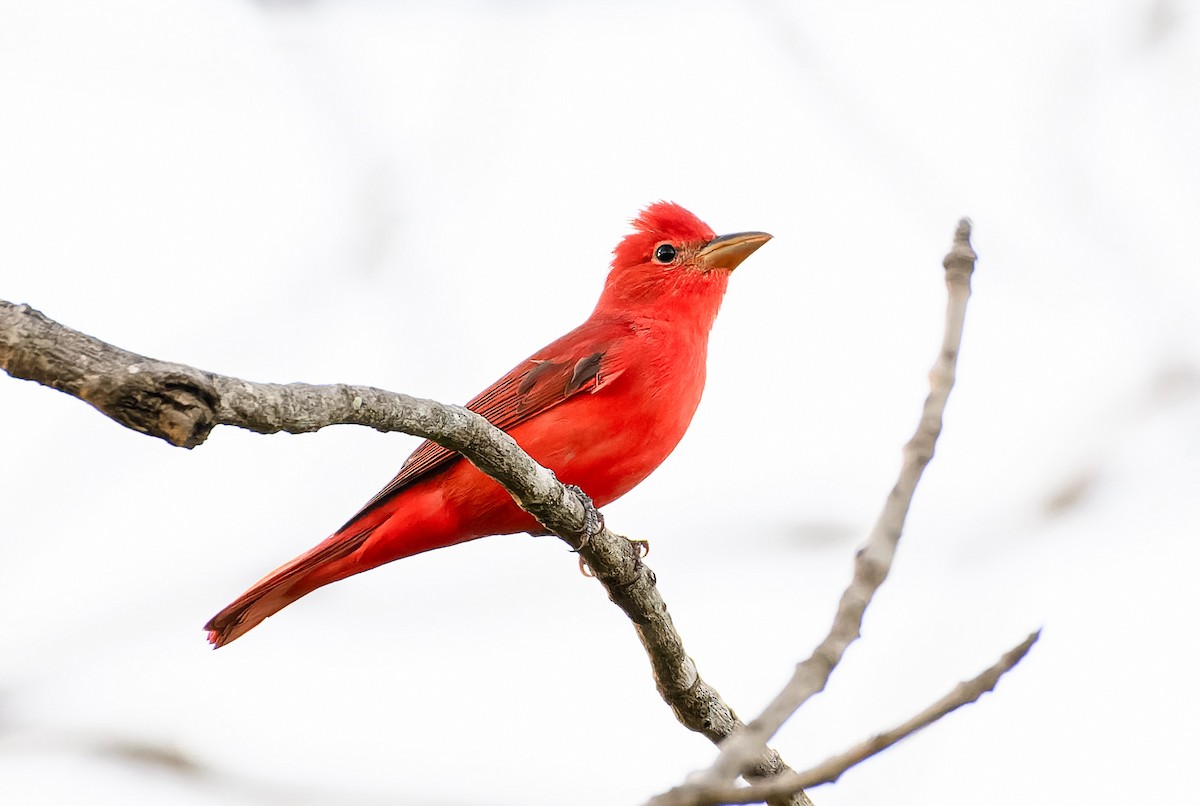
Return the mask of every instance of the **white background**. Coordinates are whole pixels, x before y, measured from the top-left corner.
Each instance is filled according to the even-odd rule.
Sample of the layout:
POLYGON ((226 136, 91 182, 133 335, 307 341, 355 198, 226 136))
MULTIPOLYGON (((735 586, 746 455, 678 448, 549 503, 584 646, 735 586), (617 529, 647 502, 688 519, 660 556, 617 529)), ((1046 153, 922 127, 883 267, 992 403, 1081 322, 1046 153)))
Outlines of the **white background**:
MULTIPOLYGON (((980 259, 946 431, 917 497, 894 570, 834 681, 773 742, 792 766, 804 767, 917 711, 1040 626, 1044 638, 995 693, 813 794, 819 804, 1173 803, 1183 798, 1194 761, 1197 525, 1200 521, 1200 278, 1194 243, 1200 212, 1200 12, 1189 2, 449 3, 40 0, 0 4, 0 298, 29 303, 63 323, 144 354, 257 380, 364 383, 459 402, 591 311, 612 249, 639 208, 662 197, 683 203, 721 232, 761 228, 777 237, 737 271, 712 339, 707 396, 684 443, 654 477, 606 512, 613 529, 653 541, 650 562, 698 668, 746 718, 757 712, 826 630, 855 552, 892 483, 939 343, 944 299, 941 263, 959 216, 972 216, 980 259)), ((344 426, 305 436, 260 436, 223 428, 191 453, 120 428, 73 398, 0 377, 0 793, 11 804, 636 804, 710 762, 714 749, 679 726, 658 697, 631 627, 554 538, 500 537, 410 559, 313 593, 220 653, 208 651, 200 625, 258 577, 322 539, 390 478, 417 440, 344 426)))

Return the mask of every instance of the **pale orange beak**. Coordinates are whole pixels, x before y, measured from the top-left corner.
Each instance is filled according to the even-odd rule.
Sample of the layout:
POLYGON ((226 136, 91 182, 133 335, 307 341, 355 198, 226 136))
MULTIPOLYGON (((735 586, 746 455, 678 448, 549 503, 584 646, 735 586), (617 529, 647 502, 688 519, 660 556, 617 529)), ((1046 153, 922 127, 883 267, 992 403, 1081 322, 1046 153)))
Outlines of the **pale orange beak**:
POLYGON ((717 237, 704 246, 697 254, 697 263, 706 269, 720 268, 732 271, 754 252, 774 236, 763 232, 744 232, 717 237))

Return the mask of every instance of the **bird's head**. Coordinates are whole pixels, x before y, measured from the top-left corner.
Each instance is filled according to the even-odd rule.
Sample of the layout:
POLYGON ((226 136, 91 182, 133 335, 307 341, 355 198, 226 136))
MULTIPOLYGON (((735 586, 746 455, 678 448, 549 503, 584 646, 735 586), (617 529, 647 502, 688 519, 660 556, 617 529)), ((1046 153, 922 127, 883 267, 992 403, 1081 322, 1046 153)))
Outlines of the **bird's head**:
POLYGON ((614 250, 614 259, 599 305, 611 309, 626 309, 669 304, 673 301, 709 301, 713 318, 724 294, 729 274, 772 236, 762 232, 746 232, 718 237, 708 225, 679 205, 665 201, 650 205, 633 220, 634 232, 624 237, 614 250))

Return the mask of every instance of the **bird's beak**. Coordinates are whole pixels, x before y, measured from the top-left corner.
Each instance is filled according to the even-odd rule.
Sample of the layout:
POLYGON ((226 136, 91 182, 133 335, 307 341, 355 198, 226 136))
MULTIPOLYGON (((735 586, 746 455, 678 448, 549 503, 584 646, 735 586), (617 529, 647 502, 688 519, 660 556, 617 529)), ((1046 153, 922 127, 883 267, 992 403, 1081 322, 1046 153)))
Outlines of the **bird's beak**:
POLYGON ((756 250, 773 237, 769 234, 762 232, 744 232, 717 237, 704 246, 697 254, 697 263, 704 268, 709 269, 720 268, 732 271, 756 250))

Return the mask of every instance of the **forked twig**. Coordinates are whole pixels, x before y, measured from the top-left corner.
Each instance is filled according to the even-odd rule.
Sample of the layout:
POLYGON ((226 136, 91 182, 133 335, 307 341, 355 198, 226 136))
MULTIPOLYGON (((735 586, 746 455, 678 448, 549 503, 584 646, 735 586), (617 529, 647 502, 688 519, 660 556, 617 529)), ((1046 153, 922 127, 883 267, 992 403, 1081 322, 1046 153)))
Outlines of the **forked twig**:
POLYGON ((733 785, 692 793, 690 800, 672 799, 673 792, 652 803, 673 806, 712 806, 716 804, 746 804, 759 803, 802 790, 837 781, 846 771, 939 720, 960 707, 975 702, 984 694, 993 690, 1001 677, 1020 662, 1040 636, 1039 630, 1002 656, 997 662, 974 678, 960 683, 939 700, 906 721, 804 771, 783 774, 767 782, 745 786, 733 785))

